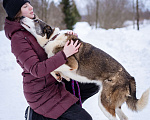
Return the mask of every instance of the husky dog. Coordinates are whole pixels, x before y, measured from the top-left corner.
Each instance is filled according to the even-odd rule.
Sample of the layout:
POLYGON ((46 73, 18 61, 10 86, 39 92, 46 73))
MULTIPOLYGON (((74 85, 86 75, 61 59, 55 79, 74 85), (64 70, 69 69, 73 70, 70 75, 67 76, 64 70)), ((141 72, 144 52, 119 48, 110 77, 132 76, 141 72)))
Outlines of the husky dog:
MULTIPOLYGON (((145 91, 142 95, 140 99, 136 99, 136 85, 134 77, 133 77, 126 71, 124 67, 108 54, 101 50, 88 43, 86 43, 80 40, 77 36, 68 34, 66 33, 60 33, 60 32, 59 28, 55 28, 53 29, 48 25, 41 20, 39 19, 30 19, 26 17, 21 20, 21 25, 32 34, 34 35, 41 47, 43 47, 48 56, 49 57, 50 57, 57 53, 57 52, 62 50, 65 44, 69 39, 69 41, 73 40, 75 42, 77 39, 81 45, 78 52, 67 59, 67 63, 63 65, 56 69, 55 72, 59 72, 63 77, 71 78, 80 82, 85 83, 95 83, 99 85, 100 85, 100 94, 98 99, 99 103, 99 106, 103 112, 109 120, 117 120, 116 115, 117 114, 120 119, 121 120, 126 120, 128 119, 121 109, 121 105, 125 102, 126 102, 129 108, 134 111, 139 111, 141 110, 147 105, 149 96, 149 89, 145 91)), ((52 73, 54 76, 56 75, 52 73)))

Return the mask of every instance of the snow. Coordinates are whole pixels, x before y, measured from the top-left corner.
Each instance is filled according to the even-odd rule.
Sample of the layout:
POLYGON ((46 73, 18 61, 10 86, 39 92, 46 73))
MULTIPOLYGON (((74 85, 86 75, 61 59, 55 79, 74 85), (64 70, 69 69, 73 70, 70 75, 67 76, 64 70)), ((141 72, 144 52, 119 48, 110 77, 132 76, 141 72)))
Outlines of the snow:
MULTIPOLYGON (((149 78, 150 74, 150 39, 149 35, 150 31, 150 24, 143 24, 140 31, 133 29, 132 26, 124 28, 112 29, 107 30, 101 29, 93 29, 85 22, 80 22, 75 25, 74 33, 75 31, 81 39, 86 42, 90 43, 99 48, 103 50, 112 56, 123 65, 130 74, 135 77, 136 81, 137 89, 137 98, 141 97, 142 93, 150 87, 150 82, 149 78)), ((1 84, 0 91, 1 96, 0 103, 0 120, 24 120, 24 111, 28 105, 23 94, 21 70, 20 66, 17 64, 15 58, 11 52, 11 45, 9 40, 5 36, 4 31, 0 31, 0 69, 0 77, 1 75, 0 86, 1 84)), ((83 108, 84 108, 90 113, 94 120, 107 120, 107 119, 98 106, 98 94, 97 94, 90 98, 83 104, 83 108)), ((150 107, 150 99, 149 103, 144 110, 137 113, 131 111, 124 103, 122 107, 125 114, 128 116, 129 120, 148 120, 150 117, 149 111, 150 107)))

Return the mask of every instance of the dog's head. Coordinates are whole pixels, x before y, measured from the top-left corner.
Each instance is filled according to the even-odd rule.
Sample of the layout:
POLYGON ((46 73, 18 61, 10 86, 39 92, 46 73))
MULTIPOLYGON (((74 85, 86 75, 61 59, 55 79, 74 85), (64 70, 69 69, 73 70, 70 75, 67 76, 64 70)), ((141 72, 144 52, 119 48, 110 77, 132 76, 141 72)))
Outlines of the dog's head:
POLYGON ((46 23, 39 19, 31 19, 27 17, 22 17, 22 19, 20 21, 22 26, 37 38, 43 37, 41 38, 46 37, 44 38, 49 39, 52 34, 53 34, 54 30, 55 29, 53 29, 48 25, 46 23))

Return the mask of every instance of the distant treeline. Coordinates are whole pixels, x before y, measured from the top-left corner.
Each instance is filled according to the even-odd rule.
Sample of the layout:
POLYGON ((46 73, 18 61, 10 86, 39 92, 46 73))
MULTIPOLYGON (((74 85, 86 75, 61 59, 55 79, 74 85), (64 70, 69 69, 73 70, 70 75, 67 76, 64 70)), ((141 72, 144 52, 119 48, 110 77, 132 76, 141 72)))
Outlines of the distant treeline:
MULTIPOLYGON (((95 27, 98 28, 102 28, 106 29, 113 28, 123 27, 124 22, 128 20, 133 20, 133 24, 135 24, 137 20, 150 19, 150 11, 148 10, 143 11, 144 5, 141 0, 86 0, 88 4, 85 5, 85 9, 83 9, 87 11, 87 14, 85 15, 80 16, 79 11, 78 13, 77 7, 75 3, 75 0, 61 0, 59 4, 56 5, 53 1, 54 0, 29 0, 31 1, 31 5, 34 7, 34 11, 38 16, 41 19, 53 27, 58 27, 61 29, 73 29, 73 26, 76 22, 81 21, 87 21, 90 25, 95 27)), ((6 14, 2 6, 2 1, 4 0, 0 0, 0 30, 3 30, 4 22, 6 15, 6 14)))

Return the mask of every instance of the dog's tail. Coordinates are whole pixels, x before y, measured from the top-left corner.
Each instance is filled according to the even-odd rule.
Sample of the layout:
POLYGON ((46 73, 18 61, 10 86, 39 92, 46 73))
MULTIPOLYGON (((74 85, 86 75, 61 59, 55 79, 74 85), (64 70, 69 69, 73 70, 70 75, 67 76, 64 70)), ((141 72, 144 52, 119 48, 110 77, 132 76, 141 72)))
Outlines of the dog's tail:
POLYGON ((149 98, 149 94, 150 88, 143 93, 140 99, 137 99, 136 96, 136 85, 135 80, 133 77, 130 81, 129 87, 130 91, 130 95, 128 97, 126 102, 129 108, 134 111, 140 111, 144 109, 148 103, 149 98))

